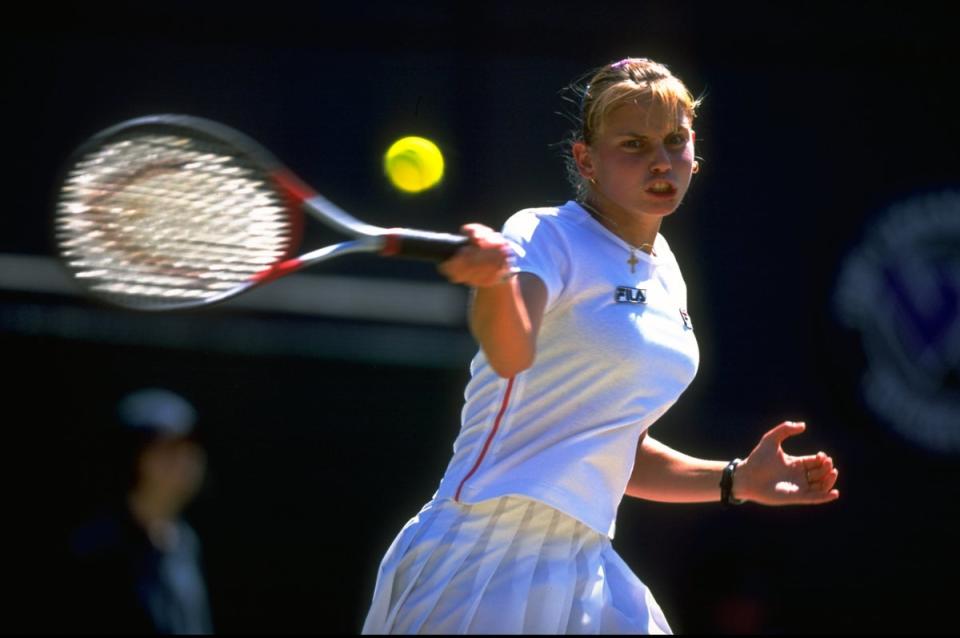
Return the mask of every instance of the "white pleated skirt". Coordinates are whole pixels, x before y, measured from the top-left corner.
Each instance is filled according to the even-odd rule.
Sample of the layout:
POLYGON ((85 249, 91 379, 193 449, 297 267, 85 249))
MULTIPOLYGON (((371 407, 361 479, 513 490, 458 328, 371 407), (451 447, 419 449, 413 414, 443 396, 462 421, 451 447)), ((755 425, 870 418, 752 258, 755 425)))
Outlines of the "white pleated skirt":
POLYGON ((652 594, 611 547, 610 539, 571 517, 538 501, 509 495, 470 505, 446 499, 432 501, 404 526, 381 562, 372 603, 363 628, 363 634, 562 634, 666 634, 673 633, 652 594))

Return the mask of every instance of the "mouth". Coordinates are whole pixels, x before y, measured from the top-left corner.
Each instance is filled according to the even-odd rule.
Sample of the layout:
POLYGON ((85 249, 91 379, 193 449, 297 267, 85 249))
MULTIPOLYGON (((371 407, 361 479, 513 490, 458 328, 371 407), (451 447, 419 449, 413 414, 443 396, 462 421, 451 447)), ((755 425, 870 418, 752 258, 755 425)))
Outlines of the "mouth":
POLYGON ((646 187, 645 192, 656 197, 666 198, 673 197, 677 191, 676 187, 670 182, 663 180, 657 180, 646 187))

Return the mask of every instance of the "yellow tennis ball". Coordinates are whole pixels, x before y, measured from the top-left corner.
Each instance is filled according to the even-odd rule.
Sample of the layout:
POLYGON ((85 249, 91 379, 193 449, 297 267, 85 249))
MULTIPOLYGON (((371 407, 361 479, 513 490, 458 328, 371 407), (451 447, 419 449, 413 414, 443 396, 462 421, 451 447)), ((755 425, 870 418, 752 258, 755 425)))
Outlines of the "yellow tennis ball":
POLYGON ((411 193, 418 193, 434 186, 441 180, 444 172, 444 160, 440 149, 431 141, 425 138, 410 135, 394 142, 387 151, 384 160, 385 173, 396 188, 411 193))

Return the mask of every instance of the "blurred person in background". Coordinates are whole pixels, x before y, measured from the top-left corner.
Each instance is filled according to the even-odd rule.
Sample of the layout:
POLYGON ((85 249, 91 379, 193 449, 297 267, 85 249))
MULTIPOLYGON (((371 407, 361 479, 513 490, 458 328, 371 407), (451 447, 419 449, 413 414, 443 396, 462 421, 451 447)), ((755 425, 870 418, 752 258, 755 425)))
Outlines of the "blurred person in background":
POLYGON ((100 514, 73 531, 70 540, 71 564, 68 579, 69 616, 61 621, 72 631, 99 633, 164 634, 212 634, 212 623, 205 581, 200 563, 200 543, 195 530, 181 517, 185 508, 194 499, 204 480, 207 454, 195 435, 196 411, 186 399, 168 390, 151 387, 131 393, 118 402, 111 443, 118 447, 109 451, 117 466, 116 491, 100 514))

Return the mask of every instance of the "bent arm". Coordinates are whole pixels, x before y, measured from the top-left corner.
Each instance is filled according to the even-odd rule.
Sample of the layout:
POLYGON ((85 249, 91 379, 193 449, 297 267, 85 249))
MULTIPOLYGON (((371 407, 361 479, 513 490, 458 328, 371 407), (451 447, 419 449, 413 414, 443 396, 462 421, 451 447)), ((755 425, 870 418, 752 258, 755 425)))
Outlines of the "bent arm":
POLYGON ((509 378, 530 367, 534 361, 536 350, 536 340, 545 309, 547 294, 546 287, 537 276, 527 273, 521 273, 500 284, 475 289, 470 312, 470 330, 480 345, 491 366, 501 377, 509 378))
POLYGON ((499 376, 509 378, 530 367, 534 362, 536 339, 545 309, 547 297, 546 285, 538 277, 529 273, 520 273, 516 276, 508 276, 510 265, 510 251, 507 241, 499 234, 482 224, 466 224, 460 229, 471 241, 453 256, 439 265, 438 270, 452 282, 471 286, 473 290, 469 319, 470 328, 492 367, 499 376))

